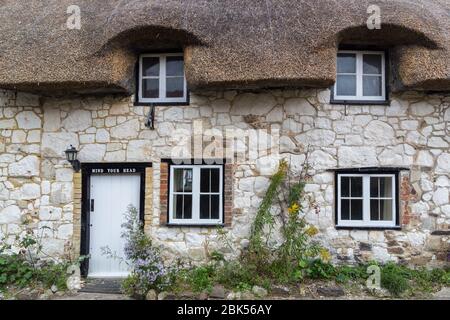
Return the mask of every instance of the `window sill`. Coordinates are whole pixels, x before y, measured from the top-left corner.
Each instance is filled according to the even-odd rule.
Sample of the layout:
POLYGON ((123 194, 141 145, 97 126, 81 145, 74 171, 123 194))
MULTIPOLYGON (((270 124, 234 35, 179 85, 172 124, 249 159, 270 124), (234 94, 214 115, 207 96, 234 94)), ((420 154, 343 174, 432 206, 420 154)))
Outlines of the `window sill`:
POLYGON ((337 225, 334 227, 338 230, 401 230, 403 229, 399 226, 383 227, 384 226, 379 227, 373 226, 340 226, 337 225))
POLYGON ((166 223, 164 226, 172 228, 175 227, 190 227, 209 228, 216 228, 220 227, 221 228, 225 226, 223 223, 213 224, 196 224, 188 223, 184 224, 170 223, 166 223))
POLYGON ((390 100, 375 101, 373 100, 338 100, 330 99, 330 104, 333 105, 369 105, 386 106, 390 106, 390 100))
POLYGON ((189 101, 181 102, 146 102, 134 101, 133 106, 188 106, 190 105, 189 101))

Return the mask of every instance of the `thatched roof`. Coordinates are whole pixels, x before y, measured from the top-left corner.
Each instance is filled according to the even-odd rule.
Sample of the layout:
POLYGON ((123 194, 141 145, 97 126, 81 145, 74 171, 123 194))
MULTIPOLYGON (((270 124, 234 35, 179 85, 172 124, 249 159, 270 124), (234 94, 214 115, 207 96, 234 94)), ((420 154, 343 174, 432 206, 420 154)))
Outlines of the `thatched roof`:
POLYGON ((335 81, 335 56, 339 43, 372 44, 390 48, 396 89, 409 88, 427 90, 450 90, 450 0, 391 0, 387 1, 361 0, 76 0, 0 0, 0 87, 31 91, 55 92, 60 91, 132 91, 134 84, 134 71, 137 54, 155 49, 184 48, 186 60, 186 74, 190 88, 207 88, 303 86, 327 87, 335 81), (371 31, 366 28, 367 8, 372 3, 381 7, 382 29, 371 31), (81 30, 66 29, 67 7, 74 3, 78 4, 81 10, 81 30))

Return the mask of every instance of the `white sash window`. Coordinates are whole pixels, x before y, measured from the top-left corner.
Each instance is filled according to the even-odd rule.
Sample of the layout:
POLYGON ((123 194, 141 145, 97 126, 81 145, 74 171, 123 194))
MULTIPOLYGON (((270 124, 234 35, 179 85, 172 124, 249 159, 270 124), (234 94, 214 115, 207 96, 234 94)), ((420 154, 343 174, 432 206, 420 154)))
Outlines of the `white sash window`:
POLYGON ((340 174, 339 172, 337 182, 337 193, 338 197, 337 202, 337 226, 344 227, 395 227, 397 219, 396 190, 396 174, 340 174))
POLYGON ((356 51, 340 50, 337 56, 337 69, 336 82, 334 86, 334 100, 339 101, 386 101, 386 96, 385 53, 378 51, 356 51))
POLYGON ((170 168, 169 224, 185 224, 208 225, 221 224, 223 221, 223 170, 221 165, 172 165, 170 168))
POLYGON ((146 103, 187 103, 187 91, 184 68, 184 61, 183 54, 179 53, 169 53, 167 54, 144 54, 140 56, 139 63, 139 80, 138 101, 146 103))

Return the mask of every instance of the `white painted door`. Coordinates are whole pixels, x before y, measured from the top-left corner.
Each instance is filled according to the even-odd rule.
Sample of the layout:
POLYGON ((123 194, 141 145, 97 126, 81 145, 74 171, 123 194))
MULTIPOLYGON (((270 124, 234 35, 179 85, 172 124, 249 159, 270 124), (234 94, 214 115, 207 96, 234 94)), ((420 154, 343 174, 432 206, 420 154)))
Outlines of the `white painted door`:
POLYGON ((119 259, 124 257, 124 240, 121 236, 122 230, 121 226, 125 219, 127 208, 131 203, 139 212, 140 198, 140 175, 92 175, 90 181, 90 240, 89 247, 90 256, 88 277, 123 277, 127 276, 129 272, 127 264, 119 259), (112 258, 104 255, 102 249, 108 247, 114 255, 120 258, 112 258))

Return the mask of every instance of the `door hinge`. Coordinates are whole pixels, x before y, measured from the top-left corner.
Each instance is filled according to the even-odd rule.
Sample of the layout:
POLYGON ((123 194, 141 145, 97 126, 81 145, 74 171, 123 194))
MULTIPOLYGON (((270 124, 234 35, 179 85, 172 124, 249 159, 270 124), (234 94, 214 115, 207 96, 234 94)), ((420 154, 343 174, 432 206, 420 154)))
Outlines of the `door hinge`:
POLYGON ((90 202, 90 210, 91 212, 94 211, 94 199, 91 199, 90 202))

